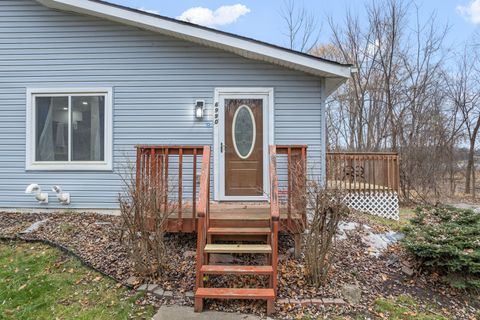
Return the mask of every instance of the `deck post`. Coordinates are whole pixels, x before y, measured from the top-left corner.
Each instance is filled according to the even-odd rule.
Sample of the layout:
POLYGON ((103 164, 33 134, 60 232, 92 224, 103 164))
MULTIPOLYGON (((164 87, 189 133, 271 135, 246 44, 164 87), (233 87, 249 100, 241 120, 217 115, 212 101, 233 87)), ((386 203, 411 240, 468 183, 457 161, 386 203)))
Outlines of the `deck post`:
MULTIPOLYGON (((206 242, 206 236, 208 227, 209 213, 209 204, 210 200, 209 196, 210 184, 210 146, 205 146, 203 150, 202 169, 200 184, 200 190, 198 210, 197 242, 196 263, 196 289, 203 287, 203 275, 201 271, 202 265, 208 264, 208 254, 206 254, 204 249, 206 242)), ((195 296, 195 301, 194 312, 201 312, 203 308, 203 298, 195 296)))
POLYGON ((270 315, 274 313, 274 299, 268 299, 267 302, 267 315, 270 315))
POLYGON ((195 230, 196 226, 195 222, 196 220, 197 194, 197 176, 196 178, 197 172, 197 150, 195 147, 193 150, 193 177, 192 181, 193 181, 192 202, 192 229, 195 230))
POLYGON ((194 312, 202 312, 203 310, 203 298, 195 298, 194 308, 194 312))

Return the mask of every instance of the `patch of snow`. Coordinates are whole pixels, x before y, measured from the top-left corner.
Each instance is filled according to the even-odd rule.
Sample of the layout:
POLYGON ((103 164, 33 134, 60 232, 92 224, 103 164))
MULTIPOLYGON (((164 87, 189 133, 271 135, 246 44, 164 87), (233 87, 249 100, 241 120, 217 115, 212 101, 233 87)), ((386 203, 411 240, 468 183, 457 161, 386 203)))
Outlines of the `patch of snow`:
POLYGON ((448 204, 456 208, 461 209, 468 209, 472 210, 477 213, 480 213, 480 207, 477 205, 470 204, 464 203, 455 203, 451 204, 448 204))
POLYGON ((371 227, 367 225, 361 225, 356 222, 341 222, 338 227, 337 240, 341 241, 347 239, 347 232, 361 228, 366 232, 362 232, 361 237, 362 241, 365 245, 369 247, 368 252, 373 256, 377 257, 391 245, 402 239, 403 239, 404 235, 402 233, 391 231, 384 233, 375 233, 371 227))
POLYGON ((378 234, 372 232, 368 232, 368 234, 362 237, 362 242, 369 247, 369 253, 374 256, 377 257, 391 245, 400 240, 405 236, 403 234, 396 232, 390 231, 386 233, 378 234))
POLYGON ((339 240, 341 241, 346 239, 347 237, 346 233, 347 231, 351 231, 356 229, 360 226, 358 223, 354 222, 340 222, 338 228, 337 236, 337 240, 339 240))

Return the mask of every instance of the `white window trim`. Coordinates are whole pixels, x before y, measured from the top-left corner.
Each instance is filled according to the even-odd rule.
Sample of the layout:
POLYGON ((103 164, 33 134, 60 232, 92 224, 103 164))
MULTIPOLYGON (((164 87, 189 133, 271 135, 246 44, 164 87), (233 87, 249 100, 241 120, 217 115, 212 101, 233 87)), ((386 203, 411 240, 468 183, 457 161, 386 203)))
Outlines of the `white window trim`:
POLYGON ((261 87, 221 87, 214 90, 214 97, 215 107, 219 109, 219 125, 214 125, 214 173, 214 201, 269 201, 268 195, 270 190, 269 171, 269 145, 274 145, 274 89, 261 87), (225 196, 225 180, 220 152, 220 143, 222 142, 224 127, 224 109, 220 100, 222 98, 228 97, 243 98, 255 98, 264 96, 269 106, 264 105, 263 125, 264 135, 264 153, 263 158, 264 192, 264 196, 225 196))
POLYGON ((27 88, 26 107, 26 170, 32 170, 77 171, 112 171, 113 167, 113 155, 112 151, 113 141, 113 127, 112 123, 113 119, 113 101, 112 88, 27 88), (33 97, 41 95, 50 96, 81 95, 81 94, 90 95, 105 95, 105 106, 104 161, 54 161, 50 162, 44 161, 35 161, 36 150, 35 139, 35 118, 34 101, 33 97))

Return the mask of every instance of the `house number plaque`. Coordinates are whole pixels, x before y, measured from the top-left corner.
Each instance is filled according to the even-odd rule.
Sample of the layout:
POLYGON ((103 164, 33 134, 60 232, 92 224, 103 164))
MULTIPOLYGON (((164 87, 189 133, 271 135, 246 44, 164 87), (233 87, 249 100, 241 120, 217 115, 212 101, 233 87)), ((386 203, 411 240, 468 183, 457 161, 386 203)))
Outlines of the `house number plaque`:
POLYGON ((216 125, 218 124, 219 110, 218 106, 218 102, 215 103, 214 114, 214 124, 216 125))

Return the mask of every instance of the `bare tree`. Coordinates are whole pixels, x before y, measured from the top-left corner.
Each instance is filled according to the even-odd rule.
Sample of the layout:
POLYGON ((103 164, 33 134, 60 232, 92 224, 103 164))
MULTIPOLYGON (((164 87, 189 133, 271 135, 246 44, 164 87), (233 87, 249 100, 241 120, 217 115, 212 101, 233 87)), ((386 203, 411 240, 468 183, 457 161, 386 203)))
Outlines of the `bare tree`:
POLYGON ((386 111, 384 122, 385 127, 390 123, 390 132, 391 136, 390 141, 392 150, 397 151, 398 123, 398 117, 395 117, 395 109, 399 106, 399 102, 401 98, 400 88, 403 80, 400 71, 401 68, 400 57, 401 48, 402 30, 406 24, 407 7, 399 1, 394 0, 390 0, 383 3, 377 4, 367 7, 368 16, 373 33, 374 41, 374 49, 376 53, 376 61, 375 65, 378 65, 381 75, 380 79, 381 83, 380 91, 384 101, 384 107, 386 111))
POLYGON ((399 4, 399 1, 390 0, 382 2, 372 2, 367 8, 368 24, 363 24, 360 17, 347 12, 345 21, 340 24, 332 18, 328 19, 332 35, 332 43, 340 52, 340 60, 354 65, 357 70, 345 87, 339 90, 333 102, 339 110, 347 110, 344 114, 349 138, 346 142, 347 148, 361 150, 376 150, 388 147, 396 150, 397 131, 395 126, 394 110, 399 99, 399 85, 401 81, 399 70, 401 64, 400 43, 405 23, 406 7, 399 4))
POLYGON ((299 5, 295 0, 284 0, 283 6, 280 12, 281 17, 285 23, 286 29, 286 35, 288 38, 288 44, 289 48, 295 50, 303 52, 308 52, 317 46, 318 44, 320 29, 317 17, 313 13, 308 11, 304 4, 299 5))
MULTIPOLYGON (((414 1, 392 0, 372 1, 365 6, 365 16, 347 11, 343 22, 332 18, 328 19, 331 35, 331 43, 315 47, 309 53, 325 58, 353 64, 357 72, 341 87, 327 99, 327 138, 329 150, 382 151, 398 151, 401 155, 401 190, 405 200, 435 201, 444 196, 454 194, 461 171, 462 156, 467 159, 465 188, 467 192, 475 191, 475 157, 476 141, 480 127, 479 85, 480 79, 480 32, 471 39, 463 55, 458 55, 456 69, 447 71, 450 49, 445 46, 445 39, 450 26, 439 23, 434 12, 425 18, 418 13, 423 9, 414 1), (461 152, 463 138, 468 141, 468 152, 461 152)), ((295 17, 307 15, 291 1, 286 3, 283 15, 289 33, 290 45, 294 47, 304 20, 295 17)))
POLYGON ((469 46, 465 45, 464 49, 457 58, 456 70, 449 75, 448 82, 448 94, 454 105, 460 112, 461 119, 465 129, 469 149, 465 177, 465 191, 467 194, 472 193, 475 198, 475 154, 476 142, 480 128, 480 72, 475 68, 479 61, 478 56, 471 52, 469 46))
POLYGON ((421 22, 419 15, 420 9, 413 3, 406 4, 399 0, 372 1, 366 8, 367 18, 366 23, 358 16, 347 11, 345 21, 339 22, 330 17, 329 22, 332 35, 331 44, 319 47, 311 52, 317 55, 353 64, 358 71, 327 101, 327 115, 330 149, 345 149, 369 151, 392 150, 402 152, 402 191, 407 200, 412 194, 421 199, 427 198, 430 192, 438 196, 441 188, 439 177, 443 179, 446 171, 450 171, 450 180, 454 179, 455 155, 454 150, 461 134, 461 122, 457 118, 455 108, 451 108, 445 93, 445 83, 443 76, 443 67, 446 57, 444 42, 449 27, 440 25, 433 14, 426 20, 421 22))
POLYGON ((458 140, 461 126, 457 121, 455 109, 450 109, 445 92, 446 83, 443 78, 443 67, 446 59, 444 41, 449 26, 437 23, 435 12, 431 14, 423 23, 420 19, 419 8, 415 5, 411 6, 412 27, 402 43, 400 73, 402 81, 400 88, 401 92, 395 116, 399 150, 402 155, 402 171, 403 175, 402 186, 405 196, 410 197, 413 189, 415 195, 425 197, 433 195, 439 197, 443 188, 442 180, 447 170, 451 173, 450 185, 453 186, 455 162, 453 149, 458 140))

